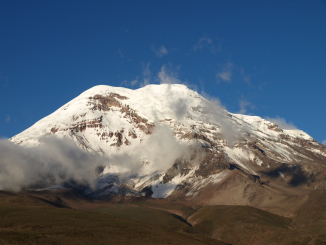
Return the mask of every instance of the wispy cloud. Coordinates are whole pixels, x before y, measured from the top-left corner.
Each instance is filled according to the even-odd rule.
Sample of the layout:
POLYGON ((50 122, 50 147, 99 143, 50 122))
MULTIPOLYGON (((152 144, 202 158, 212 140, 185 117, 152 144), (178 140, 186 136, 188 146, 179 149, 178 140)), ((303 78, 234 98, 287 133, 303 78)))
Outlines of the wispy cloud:
POLYGON ((137 83, 138 85, 139 79, 139 77, 136 77, 136 78, 130 81, 126 80, 125 80, 119 85, 122 86, 129 86, 134 87, 137 83))
POLYGON ((267 84, 266 80, 265 82, 261 84, 258 86, 259 90, 264 91, 264 88, 267 84))
POLYGON ((220 71, 222 72, 216 74, 216 77, 220 80, 222 80, 227 82, 231 82, 232 71, 234 67, 234 64, 230 62, 229 62, 224 66, 223 71, 220 71))
POLYGON ((168 51, 166 47, 162 45, 161 47, 157 48, 156 48, 152 46, 151 49, 154 53, 155 52, 156 55, 161 58, 162 56, 163 58, 163 56, 168 54, 168 51))
POLYGON ((202 50, 204 46, 211 45, 213 42, 211 38, 206 38, 204 37, 200 39, 199 40, 194 46, 193 44, 193 50, 197 51, 198 50, 202 50))
POLYGON ((251 108, 249 109, 254 109, 255 107, 252 103, 244 99, 242 99, 239 101, 240 111, 236 112, 240 114, 245 114, 247 111, 247 107, 251 108))
POLYGON ((325 140, 321 142, 323 143, 322 144, 326 145, 326 140, 325 140))
POLYGON ((243 68, 241 68, 240 72, 241 70, 241 75, 244 80, 248 86, 253 87, 254 87, 251 83, 251 77, 253 76, 249 75, 246 75, 243 68))
MULTIPOLYGON (((41 188, 56 184, 60 184, 72 180, 83 185, 87 184, 92 187, 96 187, 97 179, 96 170, 98 166, 105 167, 116 166, 121 174, 123 172, 137 173, 142 166, 141 162, 142 158, 154 164, 157 169, 162 170, 166 170, 172 166, 176 159, 184 157, 190 160, 190 146, 196 146, 196 142, 183 143, 178 142, 173 135, 173 131, 166 125, 158 125, 155 128, 153 133, 139 145, 133 148, 123 150, 116 154, 104 155, 95 154, 85 151, 77 146, 74 142, 66 139, 60 139, 54 136, 45 137, 41 139, 41 144, 37 147, 25 147, 14 143, 6 139, 0 139, 0 190, 9 190, 18 191, 22 189, 33 187, 37 187, 41 188)), ((183 113, 183 111, 178 110, 178 113, 183 113)))
POLYGON ((95 170, 97 166, 101 166, 110 160, 103 156, 89 153, 84 151, 71 142, 58 139, 54 137, 44 138, 43 144, 36 148, 30 148, 16 145, 8 140, 0 139, 0 166, 1 170, 0 175, 0 190, 11 190, 18 191, 23 187, 28 187, 32 185, 38 184, 43 186, 47 186, 53 184, 59 184, 72 179, 80 183, 87 183, 94 186, 96 178, 95 170))
POLYGON ((122 59, 123 57, 124 59, 124 56, 121 50, 119 48, 118 53, 122 59))
POLYGON ((134 79, 132 80, 125 80, 119 85, 122 86, 133 87, 137 85, 141 88, 150 84, 181 84, 185 85, 193 90, 197 91, 198 89, 197 85, 189 83, 187 80, 183 81, 180 80, 177 72, 180 68, 179 66, 175 67, 174 67, 170 64, 161 66, 160 70, 156 73, 154 73, 151 69, 151 63, 144 64, 143 62, 143 67, 142 74, 134 79))
POLYGON ((214 125, 218 125, 224 138, 229 145, 233 145, 235 140, 239 137, 245 132, 250 132, 250 128, 244 125, 240 128, 229 116, 231 115, 229 113, 221 103, 219 99, 211 96, 202 91, 201 94, 206 100, 204 100, 200 107, 201 112, 205 115, 203 118, 206 122, 214 125))
POLYGON ((274 118, 266 117, 265 119, 276 124, 279 128, 287 130, 298 129, 290 120, 290 122, 286 122, 286 120, 284 118, 277 116, 274 118))
POLYGON ((11 117, 8 115, 6 118, 6 122, 9 123, 11 121, 11 117))
POLYGON ((151 82, 151 75, 150 66, 150 62, 145 65, 143 65, 143 69, 142 76, 143 80, 144 81, 140 82, 140 87, 143 87, 150 84, 151 82))
POLYGON ((200 93, 200 95, 206 99, 211 102, 215 105, 218 105, 221 109, 226 110, 226 107, 222 105, 222 104, 219 98, 214 96, 212 96, 208 94, 204 91, 204 88, 200 93))
POLYGON ((217 52, 221 52, 221 43, 218 44, 218 47, 216 47, 212 38, 208 38, 205 37, 201 38, 200 38, 197 43, 193 45, 193 50, 196 51, 201 51, 206 48, 212 53, 215 54, 217 52))
POLYGON ((138 79, 135 79, 130 82, 131 86, 135 86, 138 82, 138 79))
POLYGON ((193 90, 198 91, 198 88, 196 84, 189 83, 187 80, 183 81, 181 81, 179 77, 177 72, 175 70, 181 69, 179 68, 181 67, 177 67, 171 70, 171 66, 163 65, 158 73, 155 81, 161 84, 181 84, 185 85, 189 88, 193 90), (170 67, 170 69, 167 68, 170 67))
POLYGON ((166 66, 167 65, 163 65, 161 68, 161 70, 158 74, 158 77, 160 84, 178 84, 182 82, 178 79, 178 78, 176 73, 170 72, 167 71, 166 66))

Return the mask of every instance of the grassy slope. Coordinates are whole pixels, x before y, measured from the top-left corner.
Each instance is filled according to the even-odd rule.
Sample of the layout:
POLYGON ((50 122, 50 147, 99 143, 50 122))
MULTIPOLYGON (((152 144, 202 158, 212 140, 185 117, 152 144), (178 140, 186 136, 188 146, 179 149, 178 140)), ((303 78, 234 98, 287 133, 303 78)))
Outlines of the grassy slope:
POLYGON ((291 219, 280 216, 248 206, 207 206, 203 207, 186 202, 172 202, 167 200, 139 198, 121 201, 114 203, 85 199, 81 196, 62 192, 34 192, 15 194, 0 191, 0 244, 155 244, 225 244, 221 241, 233 244, 326 244, 326 191, 316 190, 310 194, 309 198, 301 207, 297 213, 295 218, 291 219), (71 208, 59 208, 67 205, 71 208))
MULTIPOLYGON (((147 207, 152 205, 152 200, 146 199, 133 201, 145 207, 137 207, 133 204, 127 202, 126 204, 115 204, 111 203, 85 199, 83 200, 81 196, 75 196, 71 195, 66 199, 67 193, 54 192, 36 193, 32 192, 15 194, 7 192, 0 191, 0 244, 225 244, 216 240, 182 232, 182 228, 189 225, 177 218, 172 213, 147 207), (62 208, 64 204, 73 207, 78 207, 82 210, 77 210, 68 207, 62 208)), ((187 206, 176 204, 165 204, 159 205, 154 201, 155 207, 161 207, 172 208, 176 210, 179 208, 189 212, 187 206)))
POLYGON ((315 190, 309 194, 308 200, 302 205, 298 211, 294 220, 293 224, 297 230, 304 232, 308 232, 316 237, 316 244, 326 244, 326 190, 315 190))
POLYGON ((166 230, 159 227, 133 221, 106 214, 89 212, 77 211, 71 209, 50 207, 38 207, 0 206, 0 244, 131 244, 169 244, 204 244, 204 243, 178 233, 166 230))

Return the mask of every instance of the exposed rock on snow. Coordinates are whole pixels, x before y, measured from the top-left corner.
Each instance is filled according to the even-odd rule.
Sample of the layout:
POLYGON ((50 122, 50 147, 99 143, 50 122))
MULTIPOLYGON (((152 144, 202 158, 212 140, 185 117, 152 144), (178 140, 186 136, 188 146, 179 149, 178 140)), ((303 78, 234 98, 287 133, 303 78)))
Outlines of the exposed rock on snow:
POLYGON ((109 165, 105 165, 95 189, 82 189, 92 197, 108 198, 114 195, 150 195, 155 198, 164 198, 172 195, 187 198, 196 195, 210 185, 216 185, 228 177, 232 171, 240 171, 255 183, 259 176, 277 180, 280 175, 283 182, 291 177, 292 171, 284 171, 284 165, 300 165, 306 180, 304 183, 308 189, 311 183, 311 172, 315 174, 314 181, 321 181, 323 174, 317 176, 326 160, 326 147, 318 143, 307 134, 300 130, 282 130, 275 124, 256 116, 250 116, 230 113, 224 109, 183 85, 170 84, 151 85, 135 90, 101 85, 91 88, 21 133, 11 138, 12 142, 28 147, 35 147, 42 143, 42 138, 53 135, 65 140, 70 140, 86 151, 96 154, 121 156, 120 162, 112 160, 109 165), (276 176, 269 175, 282 164, 282 171, 277 169, 276 176), (128 159, 134 159, 124 165, 128 159), (137 167, 130 166, 137 163, 137 167), (167 129, 159 131, 162 127, 167 129))

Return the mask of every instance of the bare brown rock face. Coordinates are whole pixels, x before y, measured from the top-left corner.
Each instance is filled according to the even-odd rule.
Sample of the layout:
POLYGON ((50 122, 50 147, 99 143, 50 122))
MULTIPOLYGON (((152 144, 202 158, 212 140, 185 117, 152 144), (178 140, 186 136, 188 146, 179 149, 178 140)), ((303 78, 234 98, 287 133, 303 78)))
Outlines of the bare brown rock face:
MULTIPOLYGON (((51 133, 55 134, 56 133, 59 131, 63 131, 78 132, 82 132, 86 130, 88 128, 102 128, 102 121, 103 117, 102 116, 91 120, 83 120, 75 124, 67 125, 67 127, 62 128, 58 128, 54 127, 50 129, 51 133)), ((106 136, 104 135, 100 137, 103 138, 106 136)))
POLYGON ((128 139, 125 139, 124 144, 128 146, 131 144, 129 140, 128 142, 128 139))
POLYGON ((52 129, 51 127, 51 131, 54 135, 59 129, 54 127, 52 129))
MULTIPOLYGON (((189 139, 189 140, 193 139, 197 139, 205 141, 208 143, 213 146, 216 146, 216 143, 215 142, 211 140, 203 134, 198 133, 194 132, 188 132, 181 136, 181 139, 189 139)), ((211 131, 205 130, 201 130, 201 132, 209 132, 211 131)))
POLYGON ((129 136, 133 138, 133 139, 137 138, 137 136, 134 132, 130 132, 129 130, 128 135, 129 136))
POLYGON ((123 106, 120 110, 121 113, 124 114, 124 118, 127 118, 131 120, 129 121, 135 125, 135 126, 141 130, 146 134, 150 134, 152 133, 154 128, 154 124, 153 123, 149 123, 148 120, 140 116, 133 110, 128 107, 130 106, 123 106))
POLYGON ((276 124, 270 124, 268 127, 268 129, 278 132, 283 132, 283 130, 279 128, 276 124))
MULTIPOLYGON (((154 123, 149 122, 148 119, 144 118, 137 114, 137 112, 129 107, 129 105, 124 105, 118 100, 128 100, 128 97, 120 95, 116 93, 110 93, 109 95, 105 95, 97 94, 93 96, 88 98, 87 106, 91 106, 91 111, 101 111, 106 112, 112 110, 112 107, 118 108, 123 117, 127 119, 135 128, 139 129, 148 135, 152 133, 154 128, 154 123)), ((82 113, 78 115, 73 115, 72 120, 76 122, 65 127, 51 127, 50 132, 55 135, 59 131, 69 131, 73 135, 84 132, 88 128, 97 129, 97 128, 101 129, 106 126, 103 126, 103 116, 90 120, 85 119, 83 120, 80 119, 86 115, 86 113, 82 113)), ((95 134, 99 137, 101 141, 105 141, 107 143, 111 142, 109 146, 119 147, 123 145, 129 146, 132 143, 123 135, 125 134, 124 129, 122 129, 115 133, 109 132, 96 132, 95 134), (114 142, 111 141, 113 136, 115 136, 114 142)), ((133 130, 129 130, 128 133, 132 140, 137 138, 137 134, 133 130)), ((87 148, 87 144, 79 139, 77 140, 85 150, 87 148)))
POLYGON ((205 155, 201 161, 198 168, 195 172, 196 177, 200 176, 206 178, 211 175, 219 173, 227 169, 230 169, 231 167, 224 155, 224 153, 216 151, 216 148, 206 148, 204 147, 200 150, 195 150, 193 151, 190 159, 177 159, 170 169, 169 168, 163 178, 163 183, 166 183, 172 180, 176 176, 180 174, 182 176, 188 174, 190 170, 194 167, 192 163, 194 159, 198 158, 199 155, 205 155))
POLYGON ((121 133, 117 132, 114 134, 117 139, 117 143, 116 144, 117 146, 121 146, 123 144, 122 139, 123 139, 123 135, 121 133))
POLYGON ((110 96, 118 98, 120 100, 125 100, 130 99, 128 97, 119 95, 120 94, 114 93, 110 93, 110 96))
POLYGON ((99 94, 92 96, 94 97, 89 97, 89 101, 88 105, 93 105, 93 110, 97 110, 101 111, 101 110, 105 111, 109 111, 112 106, 120 108, 122 107, 121 103, 115 98, 117 98, 121 100, 125 100, 129 98, 125 97, 115 93, 111 93, 107 96, 104 96, 99 94))
POLYGON ((113 135, 113 133, 111 132, 109 133, 103 132, 100 137, 101 140, 108 140, 109 137, 110 139, 113 135))
POLYGON ((197 176, 201 176, 205 178, 211 175, 219 173, 225 170, 230 168, 230 165, 226 159, 223 153, 214 151, 210 149, 205 149, 206 154, 204 159, 199 165, 199 169, 195 171, 195 175, 197 176))
POLYGON ((166 183, 170 181, 176 176, 179 174, 184 175, 188 174, 192 167, 189 161, 190 160, 182 159, 177 159, 170 169, 168 169, 166 173, 163 177, 163 183, 166 183))
POLYGON ((76 124, 69 125, 69 130, 75 132, 81 131, 81 132, 86 130, 86 128, 102 128, 102 117, 103 119, 102 115, 101 117, 93 119, 94 120, 83 120, 80 122, 76 124))

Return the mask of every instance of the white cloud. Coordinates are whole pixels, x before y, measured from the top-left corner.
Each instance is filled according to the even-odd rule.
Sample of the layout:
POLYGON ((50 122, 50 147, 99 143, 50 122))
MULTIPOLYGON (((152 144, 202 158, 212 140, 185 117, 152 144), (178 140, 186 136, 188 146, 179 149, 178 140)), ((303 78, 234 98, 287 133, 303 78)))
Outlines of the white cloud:
POLYGON ((259 85, 259 90, 264 91, 264 88, 267 84, 266 80, 264 83, 259 85))
POLYGON ((168 52, 167 48, 162 45, 161 47, 157 49, 153 47, 151 48, 155 53, 158 57, 163 57, 163 56, 168 54, 168 52))
POLYGON ((229 63, 225 65, 222 72, 216 74, 216 76, 218 79, 222 79, 224 81, 229 82, 231 81, 232 71, 233 67, 234 69, 234 64, 230 62, 227 62, 229 63))
MULTIPOLYGON (((166 84, 181 84, 181 82, 177 77, 177 73, 171 72, 172 71, 167 71, 166 65, 164 65, 162 66, 160 71, 158 72, 156 77, 152 77, 152 73, 150 69, 150 63, 147 63, 146 67, 144 64, 143 68, 143 72, 142 75, 143 81, 139 83, 141 88, 142 87, 147 86, 147 85, 155 83, 166 84)), ((134 85, 138 83, 138 77, 137 79, 132 81, 132 85, 133 83, 134 85)))
POLYGON ((96 174, 95 170, 97 166, 103 165, 110 160, 106 157, 89 153, 79 148, 72 142, 61 140, 53 136, 53 137, 44 138, 43 144, 38 147, 30 148, 16 145, 8 140, 0 139, 0 166, 1 170, 0 175, 0 190, 11 190, 18 191, 23 187, 28 187, 31 185, 38 184, 47 186, 53 184, 59 184, 72 179, 80 183, 87 183, 94 186, 96 178, 96 174))
POLYGON ((129 83, 133 86, 137 84, 138 83, 138 79, 135 79, 133 80, 129 83))
MULTIPOLYGON (((163 65, 161 68, 160 72, 157 75, 157 81, 161 84, 181 84, 185 85, 189 88, 193 90, 197 91, 198 89, 197 85, 189 83, 186 79, 186 81, 181 81, 178 77, 178 76, 177 72, 173 72, 170 70, 168 70, 166 65, 163 65)), ((181 68, 179 67, 175 68, 177 69, 181 68)))
POLYGON ((58 138, 54 136, 45 137, 41 140, 42 144, 37 147, 26 147, 17 145, 6 139, 0 139, 0 190, 11 190, 16 191, 33 186, 44 187, 73 180, 81 184, 88 184, 94 188, 97 182, 96 168, 100 166, 108 167, 111 166, 117 166, 121 172, 125 171, 135 173, 142 167, 141 162, 142 159, 154 163, 157 169, 164 170, 170 168, 176 159, 183 157, 190 159, 190 151, 189 147, 194 146, 196 142, 183 143, 178 142, 173 135, 173 131, 166 125, 161 125, 157 124, 152 134, 139 145, 134 148, 123 150, 116 154, 111 154, 106 156, 90 153, 80 148, 71 141, 58 138))
POLYGON ((239 104, 240 108, 240 111, 236 112, 240 114, 245 114, 247 112, 247 108, 248 106, 252 109, 256 108, 255 107, 252 103, 246 100, 242 100, 244 99, 240 100, 239 104))
POLYGON ((202 97, 203 97, 214 104, 215 105, 224 110, 226 110, 226 107, 222 105, 222 104, 219 98, 217 97, 212 96, 208 94, 207 94, 203 89, 200 93, 202 97))
MULTIPOLYGON (((251 129, 245 125, 240 128, 231 118, 230 120, 230 115, 227 110, 225 106, 223 106, 219 98, 211 96, 202 90, 200 94, 210 102, 205 105, 204 108, 200 108, 206 117, 202 117, 206 119, 208 123, 218 125, 222 133, 224 138, 229 145, 233 145, 235 140, 240 137, 241 137, 244 132, 251 132, 251 129)), ((251 103, 249 104, 254 107, 251 103)))
POLYGON ((253 85, 251 83, 251 75, 246 75, 243 68, 242 67, 241 72, 242 77, 248 86, 253 87, 253 85))
POLYGON ((6 118, 6 122, 9 123, 11 121, 11 117, 8 115, 6 118))
POLYGON ((326 140, 325 140, 321 142, 323 143, 322 144, 326 145, 326 140))
POLYGON ((290 121, 291 122, 286 122, 286 120, 284 118, 277 116, 274 118, 266 117, 265 119, 268 121, 275 123, 279 128, 287 130, 295 129, 299 129, 290 121))
POLYGON ((230 81, 230 78, 232 74, 231 71, 224 71, 226 72, 222 72, 217 74, 219 78, 220 78, 225 81, 230 81))
POLYGON ((139 82, 138 79, 139 79, 137 76, 136 78, 130 81, 126 80, 125 80, 119 85, 122 86, 129 86, 133 87, 139 82))
POLYGON ((222 51, 221 50, 221 44, 220 42, 218 47, 217 47, 214 45, 213 40, 214 39, 210 38, 202 37, 204 38, 200 38, 198 42, 194 45, 193 46, 193 50, 196 51, 200 51, 204 49, 204 48, 208 48, 210 52, 214 54, 214 53, 222 51))
POLYGON ((244 132, 250 132, 250 128, 245 125, 240 126, 231 118, 229 113, 221 104, 220 99, 212 97, 208 95, 204 92, 201 92, 202 96, 206 98, 201 105, 197 107, 204 116, 203 118, 205 122, 213 125, 217 125, 221 132, 228 145, 232 146, 237 138, 241 137, 244 132))
POLYGON ((177 74, 172 72, 168 72, 166 71, 166 67, 164 64, 161 68, 161 70, 158 74, 158 77, 160 84, 179 84, 182 82, 177 78, 177 74))
POLYGON ((143 73, 142 71, 143 82, 140 83, 140 87, 143 87, 150 84, 151 80, 150 62, 146 64, 146 65, 147 66, 143 65, 143 73))
POLYGON ((136 147, 131 155, 133 159, 146 159, 154 163, 157 168, 161 170, 166 170, 171 167, 176 159, 181 157, 185 157, 189 152, 189 146, 194 145, 195 142, 188 143, 178 142, 174 136, 173 137, 173 132, 169 126, 163 124, 161 125, 157 124, 152 135, 140 145, 136 147))
POLYGON ((181 81, 178 77, 178 73, 170 70, 177 70, 181 67, 178 67, 169 69, 167 68, 172 66, 170 65, 163 65, 155 77, 150 69, 150 62, 145 65, 143 63, 143 71, 141 76, 139 76, 134 79, 130 81, 124 80, 121 84, 121 86, 125 85, 128 86, 132 86, 139 85, 139 87, 143 87, 148 85, 151 84, 181 84, 185 85, 190 88, 197 91, 197 86, 187 82, 189 81, 181 81))
POLYGON ((198 50, 202 50, 204 46, 212 44, 212 39, 210 38, 206 38, 204 37, 200 39, 199 40, 194 46, 193 44, 193 50, 197 51, 198 50))

